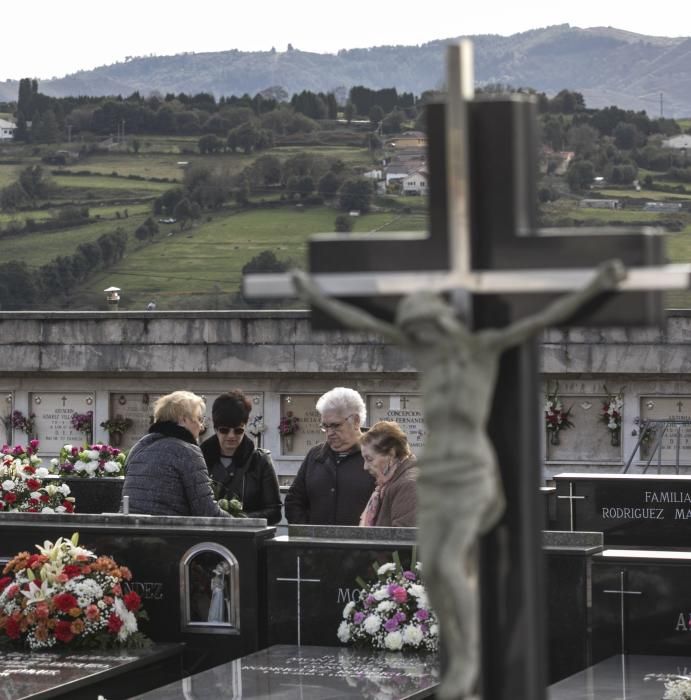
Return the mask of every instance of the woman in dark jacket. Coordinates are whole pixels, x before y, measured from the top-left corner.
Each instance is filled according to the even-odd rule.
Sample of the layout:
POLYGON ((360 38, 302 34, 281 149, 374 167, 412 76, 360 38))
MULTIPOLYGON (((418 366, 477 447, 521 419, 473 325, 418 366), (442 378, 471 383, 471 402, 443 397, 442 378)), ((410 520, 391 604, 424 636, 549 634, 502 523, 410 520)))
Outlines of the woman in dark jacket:
POLYGON ((129 452, 126 464, 126 473, 122 493, 129 498, 129 512, 156 515, 197 516, 227 516, 215 502, 204 461, 197 440, 204 421, 205 404, 202 398, 188 391, 176 391, 157 400, 154 406, 154 421, 147 434, 138 441, 129 452))
POLYGON ((242 511, 249 517, 266 519, 269 525, 277 524, 281 518, 281 505, 278 481, 269 452, 256 447, 246 433, 246 427, 252 407, 251 401, 241 391, 233 390, 218 397, 212 405, 212 418, 215 434, 203 442, 201 447, 210 477, 215 484, 216 498, 236 499, 242 503, 242 511))

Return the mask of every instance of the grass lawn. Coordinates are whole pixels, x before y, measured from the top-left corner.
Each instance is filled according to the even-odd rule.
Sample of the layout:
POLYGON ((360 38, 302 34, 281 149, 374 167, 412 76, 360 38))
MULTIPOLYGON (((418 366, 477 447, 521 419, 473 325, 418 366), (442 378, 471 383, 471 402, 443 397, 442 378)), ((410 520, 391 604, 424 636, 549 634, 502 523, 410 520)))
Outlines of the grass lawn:
POLYGON ((143 214, 135 214, 126 219, 110 221, 102 221, 72 229, 49 232, 41 232, 3 238, 0 243, 2 252, 2 261, 19 260, 25 260, 30 267, 35 268, 42 266, 57 257, 73 254, 79 244, 96 240, 100 235, 114 231, 121 225, 129 234, 129 246, 137 242, 133 232, 147 217, 143 214))
MULTIPOLYGON (((149 297, 155 298, 159 309, 176 308, 170 305, 182 298, 217 293, 229 294, 239 290, 242 266, 265 249, 272 249, 279 259, 304 265, 309 234, 332 231, 337 211, 321 207, 301 211, 290 208, 269 211, 261 210, 216 217, 212 221, 199 224, 190 230, 180 231, 178 226, 162 228, 154 243, 137 248, 136 241, 130 243, 125 258, 107 273, 97 275, 83 290, 86 295, 97 298, 104 286, 115 285, 123 290, 120 309, 143 309, 149 297)), ((421 230, 419 217, 377 213, 357 217, 354 231, 365 232, 387 228, 391 230, 421 230)))
POLYGON ((52 177, 53 182, 59 187, 68 190, 92 190, 129 191, 134 193, 159 194, 172 187, 171 183, 161 183, 133 180, 129 180, 125 178, 102 176, 61 176, 57 175, 52 177))

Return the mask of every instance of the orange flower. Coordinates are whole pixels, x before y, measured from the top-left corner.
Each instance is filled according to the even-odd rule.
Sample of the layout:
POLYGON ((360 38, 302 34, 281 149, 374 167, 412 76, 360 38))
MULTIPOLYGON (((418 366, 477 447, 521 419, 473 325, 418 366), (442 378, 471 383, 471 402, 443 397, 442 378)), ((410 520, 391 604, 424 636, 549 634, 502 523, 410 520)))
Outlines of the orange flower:
POLYGON ((71 617, 76 618, 80 616, 82 612, 81 608, 77 607, 72 607, 68 612, 68 613, 71 617))
POLYGON ((81 634, 84 630, 85 626, 82 620, 74 620, 71 624, 70 628, 72 633, 75 635, 81 634))
POLYGON ((34 635, 37 640, 42 642, 48 640, 48 629, 46 625, 39 623, 36 627, 34 631, 34 635))
POLYGON ((98 619, 100 615, 100 610, 95 604, 91 604, 86 607, 85 613, 88 620, 92 621, 98 619))

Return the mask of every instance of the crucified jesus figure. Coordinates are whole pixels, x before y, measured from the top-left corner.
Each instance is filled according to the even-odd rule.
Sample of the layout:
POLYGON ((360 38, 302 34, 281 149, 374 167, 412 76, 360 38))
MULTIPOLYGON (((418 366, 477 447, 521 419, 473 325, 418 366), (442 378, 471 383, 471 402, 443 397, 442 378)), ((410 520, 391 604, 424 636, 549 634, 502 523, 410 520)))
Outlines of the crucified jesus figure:
POLYGON ((479 536, 493 528, 502 517, 505 503, 495 452, 486 431, 501 355, 507 349, 521 344, 545 328, 566 320, 587 302, 603 292, 614 290, 627 273, 619 260, 602 263, 589 283, 576 292, 561 296, 539 312, 506 326, 473 332, 457 317, 455 309, 438 295, 426 291, 411 293, 399 302, 394 323, 388 323, 346 303, 325 296, 304 272, 293 272, 293 281, 301 297, 348 328, 374 332, 410 351, 418 371, 428 433, 418 480, 418 538, 428 596, 440 622, 447 663, 438 697, 456 700, 472 698, 476 690, 479 667, 479 611, 477 585, 476 544, 479 536))

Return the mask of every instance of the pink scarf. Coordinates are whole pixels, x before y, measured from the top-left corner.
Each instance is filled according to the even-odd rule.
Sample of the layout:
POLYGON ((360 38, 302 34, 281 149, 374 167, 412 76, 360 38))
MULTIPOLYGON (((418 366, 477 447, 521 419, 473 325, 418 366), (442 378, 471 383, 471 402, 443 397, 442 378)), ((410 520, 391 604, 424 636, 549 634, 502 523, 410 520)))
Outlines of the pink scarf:
POLYGON ((391 466, 377 476, 377 484, 366 505, 360 517, 359 526, 374 526, 380 509, 385 487, 395 474, 402 461, 392 462, 391 466))

